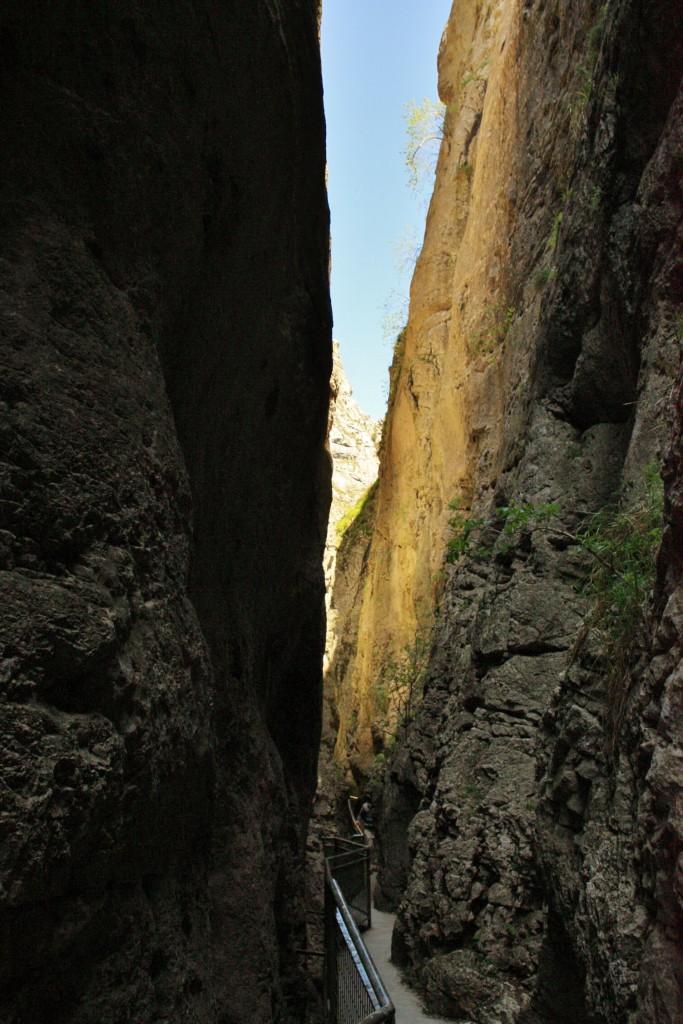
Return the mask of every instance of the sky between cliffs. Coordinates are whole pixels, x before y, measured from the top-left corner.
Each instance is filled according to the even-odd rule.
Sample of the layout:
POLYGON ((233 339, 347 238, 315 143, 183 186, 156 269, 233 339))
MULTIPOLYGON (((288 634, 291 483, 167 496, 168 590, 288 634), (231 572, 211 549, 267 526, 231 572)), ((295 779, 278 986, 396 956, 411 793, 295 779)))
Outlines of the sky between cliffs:
POLYGON ((427 196, 416 198, 410 193, 404 162, 405 123, 404 104, 437 96, 436 61, 440 39, 451 8, 451 0, 323 0, 322 51, 325 97, 332 245, 332 296, 335 338, 339 339, 344 366, 359 406, 378 420, 384 415, 393 340, 384 339, 383 326, 387 304, 396 312, 400 307, 400 293, 407 295, 410 274, 398 272, 396 250, 404 239, 410 248, 411 225, 415 247, 423 238, 427 196))

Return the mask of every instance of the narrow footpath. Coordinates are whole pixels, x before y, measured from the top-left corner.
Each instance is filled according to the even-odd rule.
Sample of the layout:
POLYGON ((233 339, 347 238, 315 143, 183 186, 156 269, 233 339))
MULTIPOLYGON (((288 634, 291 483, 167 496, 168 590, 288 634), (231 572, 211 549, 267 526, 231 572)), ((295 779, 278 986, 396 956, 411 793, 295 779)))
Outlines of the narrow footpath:
POLYGON ((372 927, 363 933, 363 939, 396 1009, 396 1024, 450 1024, 443 1019, 426 1015, 421 1006, 418 996, 404 984, 399 971, 390 961, 391 947, 391 937, 395 916, 372 908, 372 927))

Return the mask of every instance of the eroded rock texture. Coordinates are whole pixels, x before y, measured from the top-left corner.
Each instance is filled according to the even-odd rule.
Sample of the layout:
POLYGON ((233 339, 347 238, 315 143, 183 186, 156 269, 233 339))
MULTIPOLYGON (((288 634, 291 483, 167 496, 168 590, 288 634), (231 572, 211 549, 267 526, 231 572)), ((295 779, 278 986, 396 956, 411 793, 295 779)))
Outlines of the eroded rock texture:
POLYGON ((303 934, 302 863, 306 823, 315 785, 323 636, 322 552, 329 491, 329 460, 324 450, 331 360, 324 155, 316 2, 34 3, 29 0, 0 12, 1 489, 2 797, 0 1018, 8 1022, 272 1021, 296 1012, 304 993, 295 952, 303 934))
POLYGON ((679 3, 610 2, 455 2, 439 55, 441 97, 448 105, 435 188, 411 292, 410 320, 395 363, 377 503, 377 523, 361 610, 354 684, 368 765, 373 755, 372 692, 386 652, 421 625, 448 537, 449 501, 457 498, 462 516, 483 524, 468 554, 446 570, 435 617, 434 644, 422 707, 385 773, 380 823, 383 900, 399 906, 393 953, 427 994, 429 1007, 462 1021, 618 1024, 681 1020, 680 757, 678 566, 680 442, 676 436, 666 466, 669 526, 659 555, 662 581, 651 603, 649 637, 631 682, 623 716, 613 715, 603 654, 582 626, 587 604, 581 590, 589 555, 574 538, 592 514, 639 488, 648 464, 661 461, 670 442, 673 388, 680 375, 681 237, 681 64, 683 21, 679 3), (555 502, 559 511, 552 531, 531 523, 504 534, 494 509, 526 505, 536 509, 555 502))

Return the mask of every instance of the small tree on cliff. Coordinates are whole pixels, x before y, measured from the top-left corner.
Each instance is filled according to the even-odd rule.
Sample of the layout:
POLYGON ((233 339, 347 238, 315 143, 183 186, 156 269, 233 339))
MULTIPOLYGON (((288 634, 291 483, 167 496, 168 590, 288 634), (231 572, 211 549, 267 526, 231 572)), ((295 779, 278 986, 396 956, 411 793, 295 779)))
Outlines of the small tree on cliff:
POLYGON ((408 170, 410 188, 416 195, 421 192, 426 182, 430 181, 434 171, 441 142, 444 137, 444 127, 446 107, 441 101, 424 98, 420 104, 411 101, 405 105, 404 116, 406 128, 405 163, 408 170))
POLYGON ((375 704, 383 722, 381 727, 387 746, 391 746, 402 729, 406 729, 414 717, 423 695, 426 673, 432 641, 432 626, 426 626, 417 629, 412 640, 405 643, 401 649, 387 654, 382 667, 379 679, 374 688, 375 704))

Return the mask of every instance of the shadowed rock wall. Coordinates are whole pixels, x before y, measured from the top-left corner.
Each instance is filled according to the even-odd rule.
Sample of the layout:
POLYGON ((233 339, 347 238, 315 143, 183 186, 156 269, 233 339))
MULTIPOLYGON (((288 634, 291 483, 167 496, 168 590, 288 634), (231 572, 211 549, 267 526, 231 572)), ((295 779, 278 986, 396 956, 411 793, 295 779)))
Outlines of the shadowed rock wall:
POLYGON ((0 1017, 7 1021, 264 1021, 280 1019, 305 998, 294 948, 303 943, 302 855, 315 771, 320 718, 323 605, 322 557, 329 492, 329 459, 324 450, 331 354, 327 264, 328 235, 316 2, 29 3, 6 3, 0 15, 0 319, 1 327, 0 635, 2 640, 1 949, 0 1017))

